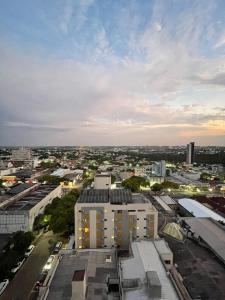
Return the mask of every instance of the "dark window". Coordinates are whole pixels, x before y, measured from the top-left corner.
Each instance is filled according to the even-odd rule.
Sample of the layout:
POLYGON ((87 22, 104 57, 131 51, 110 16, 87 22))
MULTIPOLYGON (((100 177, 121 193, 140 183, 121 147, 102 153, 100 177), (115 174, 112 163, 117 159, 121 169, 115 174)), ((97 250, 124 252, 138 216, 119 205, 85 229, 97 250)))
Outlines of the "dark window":
POLYGON ((136 219, 139 220, 139 218, 136 219))
POLYGON ((148 238, 147 237, 145 234, 144 238, 148 238))
POLYGON ((82 211, 83 210, 79 210, 80 214, 82 211))
POLYGON ((147 218, 144 218, 144 220, 147 220, 147 218))
POLYGON ((128 210, 128 212, 136 212, 136 210, 128 210))
POLYGON ((107 237, 104 237, 105 240, 107 237))
POLYGON ((139 236, 136 237, 139 238, 139 236))
POLYGON ((104 221, 107 221, 107 219, 104 219, 104 221))
POLYGON ((104 230, 107 230, 107 228, 104 228, 104 230))
POLYGON ((139 209, 138 212, 145 212, 145 209, 139 209))
POLYGON ((147 229, 147 227, 144 227, 144 229, 147 229))

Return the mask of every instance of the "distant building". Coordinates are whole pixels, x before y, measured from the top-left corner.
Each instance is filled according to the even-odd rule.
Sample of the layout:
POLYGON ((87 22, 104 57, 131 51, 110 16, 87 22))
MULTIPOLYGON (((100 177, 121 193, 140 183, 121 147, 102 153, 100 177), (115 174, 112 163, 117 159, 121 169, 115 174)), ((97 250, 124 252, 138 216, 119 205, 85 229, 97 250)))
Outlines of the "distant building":
POLYGON ((94 179, 94 189, 110 189, 111 187, 111 175, 96 175, 94 179))
POLYGON ((128 190, 121 189, 109 190, 84 190, 75 205, 75 242, 76 248, 107 248, 116 247, 124 249, 128 249, 131 239, 148 238, 157 238, 158 215, 157 211, 150 201, 140 194, 133 194, 128 190))
POLYGON ((187 151, 186 162, 188 165, 193 164, 194 160, 194 142, 190 142, 192 143, 187 144, 187 151))
POLYGON ((11 157, 12 161, 27 161, 32 159, 31 149, 27 148, 18 148, 20 149, 16 149, 12 150, 12 155, 11 157))
POLYGON ((162 160, 158 162, 154 162, 152 165, 152 172, 153 174, 158 176, 165 177, 166 175, 166 164, 165 160, 162 160))

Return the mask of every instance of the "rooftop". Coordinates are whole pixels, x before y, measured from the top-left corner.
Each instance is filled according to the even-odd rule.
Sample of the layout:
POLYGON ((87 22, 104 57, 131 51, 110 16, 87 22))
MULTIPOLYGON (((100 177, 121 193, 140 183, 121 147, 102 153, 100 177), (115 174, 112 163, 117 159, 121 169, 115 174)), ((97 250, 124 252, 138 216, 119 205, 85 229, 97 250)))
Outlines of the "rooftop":
POLYGON ((41 185, 36 188, 19 200, 18 200, 7 205, 1 208, 0 207, 0 212, 5 211, 25 211, 29 210, 42 200, 45 197, 57 187, 56 185, 51 185, 47 184, 45 185, 41 185))
POLYGON ((109 299, 106 292, 107 288, 106 280, 108 275, 112 278, 117 278, 117 273, 115 253, 116 252, 112 250, 101 249, 97 250, 81 250, 74 254, 64 254, 62 258, 59 263, 58 267, 51 283, 47 300, 71 300, 72 292, 72 281, 75 274, 79 274, 75 276, 80 278, 85 269, 87 280, 87 294, 86 299, 88 300, 119 299, 117 293, 110 294, 109 299), (108 255, 111 257, 111 261, 107 260, 108 255))
POLYGON ((225 227, 212 220, 208 218, 183 218, 184 221, 190 226, 192 231, 193 231, 196 238, 199 236, 208 244, 214 253, 216 253, 219 258, 225 263, 225 227))
POLYGON ((224 218, 210 209, 193 199, 184 198, 179 200, 178 199, 178 203, 194 216, 196 217, 211 218, 217 221, 220 221, 225 222, 225 218, 224 218))
POLYGON ((156 245, 153 241, 141 241, 139 242, 133 242, 131 246, 132 250, 133 256, 132 258, 124 259, 121 260, 121 274, 122 280, 132 279, 137 281, 136 288, 123 289, 124 295, 124 300, 134 300, 138 299, 147 300, 155 299, 150 290, 148 289, 146 281, 146 274, 154 275, 151 281, 159 281, 161 288, 161 297, 156 299, 162 299, 175 300, 179 298, 174 287, 172 283, 167 275, 167 272, 161 260, 159 252, 157 249, 158 246, 163 252, 164 250, 160 244, 156 245), (147 273, 150 271, 155 273, 147 273), (140 282, 138 285, 138 280, 140 282))
POLYGON ((118 204, 139 203, 147 203, 149 202, 143 195, 139 194, 132 194, 129 190, 123 189, 112 190, 104 189, 100 189, 98 190, 94 189, 92 190, 84 190, 81 194, 78 200, 78 203, 106 203, 110 202, 112 204, 118 204))

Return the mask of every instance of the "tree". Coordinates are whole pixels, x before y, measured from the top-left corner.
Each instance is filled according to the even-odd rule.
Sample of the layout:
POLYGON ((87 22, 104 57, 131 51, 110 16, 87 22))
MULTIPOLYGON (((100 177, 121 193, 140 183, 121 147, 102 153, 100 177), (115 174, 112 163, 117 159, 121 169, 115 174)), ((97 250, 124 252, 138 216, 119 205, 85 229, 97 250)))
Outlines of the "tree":
POLYGON ((111 175, 111 183, 114 184, 116 180, 116 177, 113 175, 111 175))
POLYGON ((44 175, 38 178, 39 183, 40 182, 43 183, 45 182, 49 184, 59 185, 62 182, 68 182, 69 180, 67 178, 55 176, 53 175, 44 175))
POLYGON ((164 189, 179 189, 179 184, 169 181, 165 181, 161 184, 163 188, 164 189))
POLYGON ((30 245, 34 238, 33 233, 29 231, 28 232, 18 231, 14 234, 13 238, 14 250, 20 254, 23 255, 28 247, 30 245))
POLYGON ((209 173, 203 172, 202 174, 201 172, 200 179, 203 181, 207 181, 211 179, 211 175, 209 173))
POLYGON ((156 183, 155 184, 151 186, 151 190, 157 192, 157 191, 161 191, 163 188, 162 184, 156 183))
POLYGON ((67 231, 71 231, 72 233, 74 226, 74 206, 79 196, 79 190, 75 189, 71 191, 63 197, 62 198, 58 198, 58 197, 53 200, 52 203, 47 205, 45 209, 44 215, 43 215, 36 221, 38 225, 39 226, 40 226, 44 225, 46 220, 46 224, 49 224, 49 228, 55 233, 59 233, 67 231))
POLYGON ((139 191, 141 186, 149 186, 149 182, 145 180, 145 178, 138 176, 132 176, 132 177, 123 181, 122 184, 125 188, 129 189, 133 192, 137 192, 139 191))

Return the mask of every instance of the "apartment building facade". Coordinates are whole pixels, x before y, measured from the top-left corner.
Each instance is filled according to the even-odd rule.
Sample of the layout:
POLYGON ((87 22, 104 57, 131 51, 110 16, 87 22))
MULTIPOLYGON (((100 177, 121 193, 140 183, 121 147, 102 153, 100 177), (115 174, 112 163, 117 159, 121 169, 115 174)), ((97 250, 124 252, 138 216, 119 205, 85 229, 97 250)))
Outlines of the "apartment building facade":
POLYGON ((154 206, 142 194, 131 194, 131 192, 127 190, 84 190, 75 206, 75 240, 76 248, 80 249, 85 248, 110 248, 115 247, 123 249, 128 249, 130 241, 138 239, 149 238, 157 238, 158 217, 158 213, 154 206))

